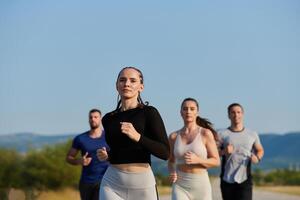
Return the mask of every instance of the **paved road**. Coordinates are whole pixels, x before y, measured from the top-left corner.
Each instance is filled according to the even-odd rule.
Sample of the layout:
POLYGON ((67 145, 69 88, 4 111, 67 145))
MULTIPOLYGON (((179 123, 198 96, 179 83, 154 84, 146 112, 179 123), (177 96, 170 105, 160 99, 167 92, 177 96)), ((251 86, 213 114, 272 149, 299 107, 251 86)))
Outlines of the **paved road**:
MULTIPOLYGON (((254 190, 253 196, 253 200, 300 200, 300 196, 286 195, 288 194, 275 193, 259 190, 254 190)), ((219 186, 219 182, 218 180, 214 180, 212 183, 213 189, 213 200, 222 200, 221 196, 221 192, 219 186)), ((171 197, 169 196, 162 196, 161 195, 160 200, 171 200, 171 197)))

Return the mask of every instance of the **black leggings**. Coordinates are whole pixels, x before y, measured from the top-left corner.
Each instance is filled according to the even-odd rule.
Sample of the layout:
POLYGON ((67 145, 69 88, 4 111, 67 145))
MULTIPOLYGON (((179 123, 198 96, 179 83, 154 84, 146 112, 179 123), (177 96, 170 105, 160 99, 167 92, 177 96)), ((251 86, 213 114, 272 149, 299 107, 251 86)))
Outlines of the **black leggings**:
POLYGON ((238 184, 239 183, 228 183, 222 180, 221 181, 221 188, 222 196, 223 200, 252 200, 252 181, 248 179, 242 183, 238 184))
POLYGON ((80 181, 79 186, 79 188, 81 200, 99 200, 99 193, 100 183, 96 183, 92 184, 88 183, 81 183, 80 181))

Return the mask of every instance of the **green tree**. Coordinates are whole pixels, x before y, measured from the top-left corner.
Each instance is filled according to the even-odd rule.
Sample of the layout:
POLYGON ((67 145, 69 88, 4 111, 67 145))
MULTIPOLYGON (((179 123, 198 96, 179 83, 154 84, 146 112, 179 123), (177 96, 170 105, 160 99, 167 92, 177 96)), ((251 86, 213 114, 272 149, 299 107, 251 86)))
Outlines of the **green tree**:
POLYGON ((69 142, 52 146, 47 146, 40 150, 33 150, 29 151, 23 163, 22 168, 22 187, 25 192, 28 199, 35 199, 39 195, 39 191, 50 189, 55 190, 63 187, 72 186, 72 187, 77 186, 80 174, 80 167, 74 167, 66 163, 65 158, 68 150, 70 146, 70 140, 69 142))
POLYGON ((253 176, 253 180, 256 185, 263 185, 264 183, 264 174, 262 170, 260 169, 255 169, 252 175, 253 176))
POLYGON ((19 187, 20 179, 20 167, 22 162, 22 158, 20 154, 13 150, 0 149, 0 199, 4 200, 8 199, 8 193, 10 188, 13 187, 19 187))

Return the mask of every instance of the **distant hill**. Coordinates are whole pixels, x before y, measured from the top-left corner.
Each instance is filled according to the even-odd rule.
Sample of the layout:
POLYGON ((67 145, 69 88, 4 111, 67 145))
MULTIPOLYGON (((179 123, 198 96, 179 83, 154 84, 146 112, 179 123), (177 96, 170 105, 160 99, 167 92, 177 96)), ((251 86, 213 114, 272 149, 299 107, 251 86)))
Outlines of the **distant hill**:
POLYGON ((33 133, 15 133, 17 134, 12 134, 0 135, 0 148, 13 149, 23 153, 29 150, 30 149, 39 149, 46 145, 50 145, 65 142, 71 139, 75 136, 74 134, 54 135, 41 135, 33 133))
MULTIPOLYGON (((260 137, 262 143, 265 149, 265 155, 261 163, 254 168, 259 168, 264 170, 268 170, 276 168, 300 168, 300 157, 297 152, 300 152, 300 132, 294 132, 281 135, 279 134, 261 134, 260 137)), ((46 145, 50 145, 67 141, 74 138, 75 134, 61 135, 42 135, 31 133, 19 133, 15 134, 0 135, 0 148, 14 149, 18 151, 23 153, 27 151, 31 148, 37 149, 41 148, 46 145)), ((167 174, 166 162, 159 159, 153 157, 152 162, 152 166, 155 172, 163 174, 167 174)), ((219 169, 213 169, 211 173, 217 174, 219 173, 219 169)))
POLYGON ((283 135, 273 134, 264 134, 260 135, 261 141, 264 147, 265 151, 265 155, 263 161, 260 165, 260 167, 265 169, 274 168, 299 168, 300 166, 300 158, 299 154, 300 150, 300 132, 294 132, 292 133, 288 133, 283 135))

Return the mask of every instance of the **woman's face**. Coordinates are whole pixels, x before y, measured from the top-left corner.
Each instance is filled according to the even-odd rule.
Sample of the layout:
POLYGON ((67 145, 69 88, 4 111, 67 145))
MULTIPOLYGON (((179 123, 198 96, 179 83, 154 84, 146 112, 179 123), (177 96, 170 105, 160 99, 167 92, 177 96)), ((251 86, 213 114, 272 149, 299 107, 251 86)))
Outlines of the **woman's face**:
POLYGON ((140 73, 134 69, 129 68, 122 70, 117 81, 116 86, 118 92, 122 99, 129 99, 133 98, 137 99, 138 96, 141 91, 142 93, 142 91, 144 87, 141 81, 140 73))
POLYGON ((192 122, 196 121, 196 119, 198 115, 198 108, 196 102, 188 100, 184 102, 181 108, 181 115, 184 121, 187 122, 192 122))

